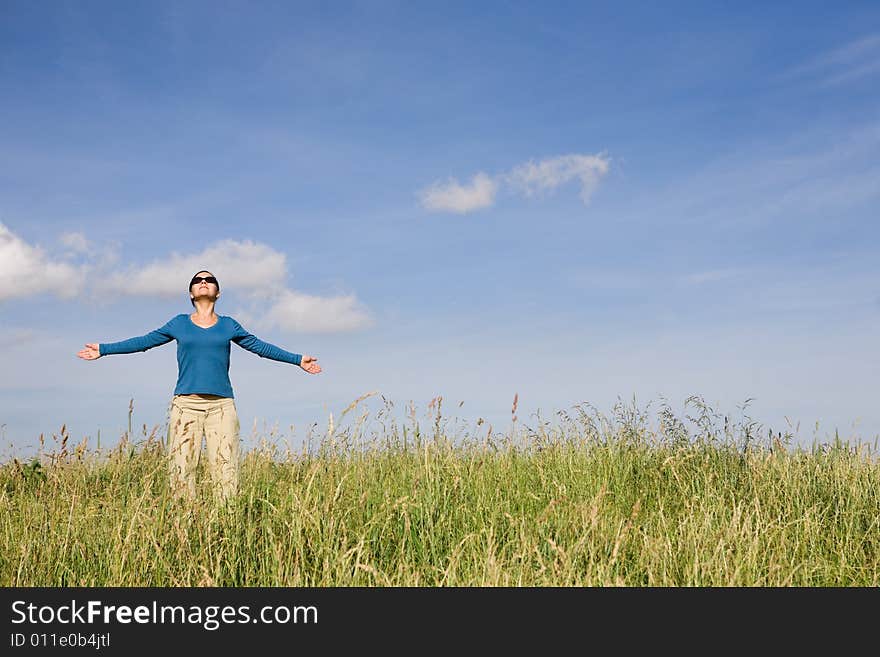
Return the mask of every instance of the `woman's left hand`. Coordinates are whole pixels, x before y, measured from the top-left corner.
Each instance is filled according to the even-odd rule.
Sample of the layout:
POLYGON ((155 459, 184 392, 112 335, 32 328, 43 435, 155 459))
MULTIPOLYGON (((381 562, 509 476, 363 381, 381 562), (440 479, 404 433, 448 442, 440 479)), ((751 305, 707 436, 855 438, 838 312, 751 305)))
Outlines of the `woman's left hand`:
POLYGON ((312 374, 316 374, 321 372, 322 370, 321 366, 317 363, 317 358, 309 355, 303 355, 301 361, 300 367, 307 372, 312 374))

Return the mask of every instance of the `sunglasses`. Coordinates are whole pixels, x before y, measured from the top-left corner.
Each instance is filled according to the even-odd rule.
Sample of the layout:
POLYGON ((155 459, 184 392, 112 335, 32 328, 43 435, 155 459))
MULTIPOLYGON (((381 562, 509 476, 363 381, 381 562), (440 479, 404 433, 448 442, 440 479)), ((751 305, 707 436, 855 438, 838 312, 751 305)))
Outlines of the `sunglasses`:
POLYGON ((190 286, 203 282, 212 283, 210 284, 218 285, 218 282, 216 278, 212 276, 208 276, 206 277, 194 277, 191 282, 190 286))

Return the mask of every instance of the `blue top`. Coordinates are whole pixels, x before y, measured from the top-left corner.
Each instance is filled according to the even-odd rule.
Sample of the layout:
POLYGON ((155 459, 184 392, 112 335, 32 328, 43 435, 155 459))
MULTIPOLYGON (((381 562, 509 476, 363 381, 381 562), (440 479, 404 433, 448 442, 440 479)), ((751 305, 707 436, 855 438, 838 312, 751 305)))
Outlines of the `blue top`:
POLYGON ((206 328, 196 325, 188 314, 179 314, 160 328, 145 335, 113 343, 99 343, 99 355, 122 354, 141 352, 177 339, 178 380, 173 394, 210 394, 230 398, 234 397, 229 375, 231 341, 263 358, 300 365, 302 357, 260 340, 248 332, 233 318, 221 315, 213 326, 206 328))

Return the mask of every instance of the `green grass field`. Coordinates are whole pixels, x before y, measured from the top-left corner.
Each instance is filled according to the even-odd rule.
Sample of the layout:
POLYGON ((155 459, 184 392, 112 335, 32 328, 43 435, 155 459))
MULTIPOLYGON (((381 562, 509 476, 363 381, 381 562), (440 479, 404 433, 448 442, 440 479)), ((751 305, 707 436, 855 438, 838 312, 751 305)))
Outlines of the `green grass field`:
POLYGON ((12 460, 0 468, 0 584, 7 586, 875 586, 880 585, 880 466, 875 447, 837 442, 794 449, 785 436, 769 433, 760 442, 749 424, 715 426, 705 407, 690 430, 666 408, 653 430, 636 411, 609 420, 580 408, 573 417, 562 412, 559 424, 540 423, 538 430, 512 424, 505 436, 478 426, 474 433, 452 439, 437 404, 435 420, 401 427, 385 418, 369 436, 364 423, 336 430, 294 452, 267 442, 244 455, 240 495, 225 505, 214 504, 208 490, 194 503, 174 501, 169 494, 162 441, 152 435, 136 442, 125 436, 112 450, 89 450, 85 443, 72 448, 63 441, 31 463, 12 460))

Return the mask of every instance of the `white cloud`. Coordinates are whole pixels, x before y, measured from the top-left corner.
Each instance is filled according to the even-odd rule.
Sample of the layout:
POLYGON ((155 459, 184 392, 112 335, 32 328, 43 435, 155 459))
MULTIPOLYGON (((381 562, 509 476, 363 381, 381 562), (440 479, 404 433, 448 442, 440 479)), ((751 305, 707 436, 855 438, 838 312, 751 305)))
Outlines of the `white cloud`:
POLYGON ((588 155, 570 154, 516 166, 506 177, 508 184, 515 190, 530 196, 553 190, 558 187, 573 180, 579 180, 581 184, 581 197, 585 204, 588 203, 601 177, 608 173, 609 161, 605 155, 588 155))
POLYGON ((289 289, 286 285, 287 274, 286 255, 267 245, 248 241, 225 240, 209 246, 199 253, 191 254, 173 253, 166 258, 154 261, 144 266, 132 266, 126 271, 105 276, 103 282, 95 283, 108 292, 169 296, 183 295, 190 276, 202 269, 215 273, 221 284, 221 295, 225 289, 233 289, 269 306, 267 311, 254 316, 249 313, 238 313, 242 319, 265 328, 278 328, 289 331, 321 333, 348 331, 364 328, 372 323, 368 313, 353 296, 325 297, 310 295, 289 289))
POLYGON ((429 210, 452 212, 462 214, 490 206, 494 203, 497 188, 497 184, 485 173, 480 172, 474 176, 469 186, 462 185, 452 179, 444 183, 435 183, 420 194, 423 207, 429 210))
POLYGON ((264 244, 247 241, 225 240, 209 246, 200 252, 191 254, 172 253, 169 257, 141 266, 129 266, 127 270, 109 275, 96 284, 103 292, 141 294, 171 297, 186 294, 186 285, 190 277, 202 269, 213 272, 220 282, 222 291, 228 285, 254 293, 270 286, 285 285, 287 276, 285 255, 264 244))
POLYGON ((56 262, 41 248, 30 245, 10 231, 4 224, 0 223, 0 301, 18 297, 27 297, 47 293, 62 298, 72 298, 80 292, 84 282, 86 271, 85 267, 56 262))
POLYGON ((29 245, 0 222, 0 301, 48 292, 64 298, 74 298, 88 288, 100 298, 113 299, 123 295, 185 298, 187 281, 196 272, 205 269, 215 274, 221 282, 221 294, 229 288, 264 305, 265 312, 254 317, 241 312, 243 317, 263 327, 277 327, 285 330, 317 333, 350 331, 370 326, 373 322, 368 312, 353 295, 326 297, 310 295, 289 289, 286 284, 288 275, 285 254, 267 245, 250 241, 224 240, 208 246, 198 253, 187 254, 175 253, 144 265, 130 265, 122 271, 114 269, 118 260, 118 244, 95 245, 78 233, 68 233, 60 236, 58 240, 70 250, 88 253, 87 263, 77 266, 57 262, 41 248, 29 245))
POLYGON ((285 290, 281 295, 277 296, 267 312, 261 317, 253 319, 256 324, 265 328, 279 328, 285 330, 299 332, 326 333, 351 331, 371 326, 373 321, 366 309, 359 303, 354 295, 331 297, 320 297, 289 290, 285 290))
POLYGON ((568 182, 578 180, 581 186, 581 198, 585 204, 589 203, 599 181, 609 170, 610 162, 605 154, 592 155, 570 154, 544 159, 537 162, 531 161, 514 167, 511 171, 491 177, 482 172, 475 175, 470 185, 462 185, 453 179, 443 182, 436 182, 420 193, 422 206, 430 211, 453 212, 462 214, 493 205, 499 188, 505 187, 512 193, 532 196, 551 191, 568 182))

